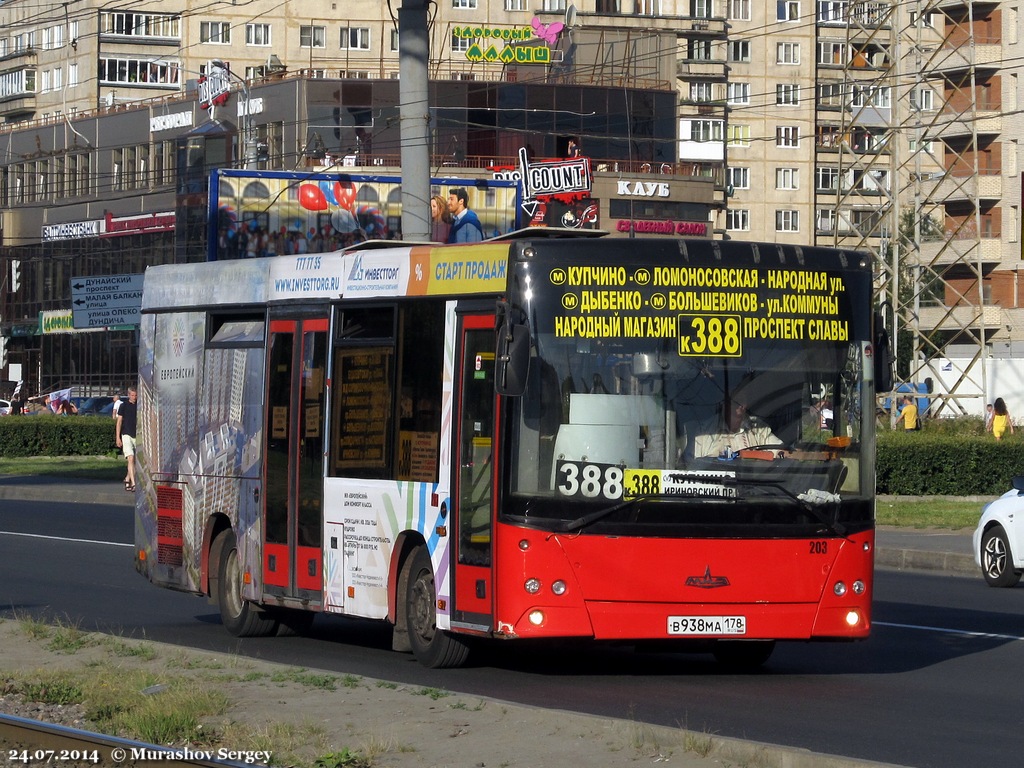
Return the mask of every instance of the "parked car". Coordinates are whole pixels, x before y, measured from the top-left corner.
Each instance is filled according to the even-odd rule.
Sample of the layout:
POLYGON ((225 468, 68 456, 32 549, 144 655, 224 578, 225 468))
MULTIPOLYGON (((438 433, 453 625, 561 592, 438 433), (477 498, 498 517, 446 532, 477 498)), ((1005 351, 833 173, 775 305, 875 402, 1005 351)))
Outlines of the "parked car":
POLYGON ((11 401, 2 399, 0 399, 0 416, 9 415, 11 414, 11 401))
POLYGON ((113 397, 109 396, 102 396, 98 397, 71 398, 77 409, 77 415, 95 415, 111 417, 113 406, 113 397))
POLYGON ((1024 571, 1024 475, 1014 476, 1011 483, 1013 490, 1008 491, 996 500, 985 506, 972 538, 975 562, 981 569, 986 582, 992 587, 1013 587, 1019 582, 1024 571))

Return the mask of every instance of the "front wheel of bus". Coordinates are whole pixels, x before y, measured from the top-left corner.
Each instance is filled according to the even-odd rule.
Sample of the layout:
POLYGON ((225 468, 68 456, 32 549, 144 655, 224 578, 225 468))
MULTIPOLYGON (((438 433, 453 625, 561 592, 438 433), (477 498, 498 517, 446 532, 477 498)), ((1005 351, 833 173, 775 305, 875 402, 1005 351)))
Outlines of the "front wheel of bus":
POLYGON ((405 601, 406 620, 410 644, 414 655, 420 663, 429 668, 439 668, 456 667, 462 665, 468 657, 469 647, 464 639, 437 628, 436 623, 436 601, 435 580, 429 555, 425 547, 418 547, 408 563, 409 572, 405 601))
POLYGON ((277 630, 278 622, 266 615, 260 608, 245 600, 241 597, 242 579, 242 570, 235 536, 230 530, 221 535, 226 537, 220 548, 220 558, 218 570, 217 599, 223 625, 233 635, 239 637, 254 637, 271 635, 277 630))
POLYGON ((718 662, 723 665, 738 670, 753 670, 764 664, 771 656, 775 647, 775 640, 719 640, 714 643, 713 654, 718 662))

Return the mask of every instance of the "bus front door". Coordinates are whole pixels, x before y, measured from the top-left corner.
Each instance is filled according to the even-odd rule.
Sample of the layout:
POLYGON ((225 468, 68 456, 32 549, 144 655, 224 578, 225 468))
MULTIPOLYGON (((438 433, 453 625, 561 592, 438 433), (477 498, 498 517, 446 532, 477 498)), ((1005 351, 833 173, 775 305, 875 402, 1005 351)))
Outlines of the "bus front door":
POLYGON ((492 542, 494 454, 497 445, 494 441, 495 393, 494 389, 495 321, 493 314, 467 314, 461 316, 459 332, 459 354, 460 372, 455 413, 460 416, 455 421, 455 452, 459 469, 453 495, 454 515, 453 526, 457 534, 453 584, 454 606, 452 614, 453 625, 471 630, 486 631, 490 629, 493 615, 492 562, 492 542))
POLYGON ((311 605, 321 605, 323 592, 322 545, 325 382, 328 344, 328 319, 319 317, 290 319, 271 319, 270 327, 266 400, 267 416, 264 432, 265 481, 264 485, 263 570, 264 593, 269 597, 289 598, 311 605))

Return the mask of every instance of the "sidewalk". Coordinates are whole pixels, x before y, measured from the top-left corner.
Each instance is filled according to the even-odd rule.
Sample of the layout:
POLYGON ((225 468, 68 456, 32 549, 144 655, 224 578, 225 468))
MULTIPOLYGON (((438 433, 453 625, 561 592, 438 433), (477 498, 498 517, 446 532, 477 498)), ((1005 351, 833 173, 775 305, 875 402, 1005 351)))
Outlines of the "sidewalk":
MULTIPOLYGON (((922 529, 882 526, 876 530, 876 567, 980 577, 980 573, 973 560, 971 538, 973 530, 922 529)), ((50 476, 0 476, 0 499, 36 500, 99 504, 130 507, 134 504, 134 494, 125 492, 120 484, 107 481, 67 480, 50 476)), ((979 517, 983 502, 978 501, 979 517)))

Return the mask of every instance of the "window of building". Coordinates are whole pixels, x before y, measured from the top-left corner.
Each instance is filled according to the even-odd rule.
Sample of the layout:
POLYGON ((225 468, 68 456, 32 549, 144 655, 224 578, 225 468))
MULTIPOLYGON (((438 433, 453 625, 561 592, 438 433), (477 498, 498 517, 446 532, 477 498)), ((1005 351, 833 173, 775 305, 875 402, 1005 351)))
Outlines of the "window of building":
POLYGON ((729 0, 728 10, 730 20, 738 20, 747 21, 751 20, 751 0, 729 0))
POLYGON ((546 12, 557 12, 559 11, 564 12, 566 9, 566 0, 543 0, 542 9, 546 12))
MULTIPOLYGON (((180 16, 176 15, 123 12, 102 11, 100 17, 100 34, 138 37, 180 39, 180 16)), ((72 40, 78 38, 78 21, 71 22, 70 36, 72 40)))
POLYGON ((731 82, 727 84, 727 102, 730 104, 750 104, 750 84, 742 82, 731 82))
POLYGON ((817 7, 817 19, 819 23, 834 23, 838 24, 845 23, 847 10, 847 0, 818 0, 817 7))
POLYGON ((710 40, 700 39, 690 39, 687 43, 687 58, 694 61, 710 61, 712 57, 712 46, 710 40))
POLYGON ((799 147, 799 126, 778 126, 776 129, 776 147, 795 148, 799 147))
POLYGON ((746 167, 731 166, 726 169, 726 184, 736 190, 750 189, 750 168, 746 167))
POLYGON ((478 6, 477 0, 452 0, 452 7, 456 9, 476 9, 478 6))
POLYGON ((818 167, 816 170, 816 187, 818 191, 829 192, 834 192, 839 190, 839 172, 838 168, 832 167, 818 167))
POLYGON ((776 62, 779 64, 790 65, 795 65, 800 64, 800 44, 796 42, 781 42, 777 44, 776 62))
POLYGON ((750 231, 750 212, 746 209, 737 209, 729 208, 726 213, 726 229, 730 231, 750 231))
POLYGON ((730 62, 751 62, 751 50, 749 41, 738 40, 740 41, 730 41, 728 44, 728 58, 730 62))
POLYGON ((200 42, 204 43, 219 44, 228 44, 231 40, 231 30, 230 23, 225 21, 203 21, 200 26, 200 42))
POLYGON ((645 16, 661 16, 661 0, 635 0, 635 11, 636 15, 645 16))
POLYGON ((359 27, 342 27, 340 33, 340 45, 341 49, 356 50, 370 50, 370 32, 369 28, 359 27))
POLYGON ((750 147, 751 130, 749 125, 739 124, 730 124, 728 127, 728 147, 750 147))
POLYGON ((36 93, 36 71, 27 69, 14 71, 0 74, 0 97, 14 96, 26 93, 36 93))
POLYGON ((843 104, 843 83, 832 81, 830 82, 819 82, 817 88, 818 98, 817 100, 820 107, 842 108, 843 104))
POLYGON ((399 31, 396 29, 390 29, 390 50, 393 52, 399 51, 399 31))
POLYGON ((923 87, 919 89, 911 91, 910 96, 910 102, 912 109, 922 111, 929 111, 934 109, 934 91, 927 87, 923 87))
POLYGON ((62 67, 54 67, 53 73, 52 86, 54 90, 61 90, 63 87, 63 71, 62 67))
POLYGON ((777 0, 777 20, 781 22, 795 22, 799 21, 800 13, 800 5, 798 0, 777 0))
POLYGON ((799 212, 795 210, 790 210, 776 210, 776 223, 775 228, 777 232, 799 232, 799 212))
POLYGON ((859 85, 855 84, 853 87, 853 107, 860 107, 870 106, 882 109, 891 108, 890 88, 887 86, 859 85))
POLYGON ((48 70, 44 70, 39 73, 39 92, 44 93, 51 90, 51 72, 48 70))
POLYGON ((700 19, 708 19, 712 18, 713 12, 713 0, 690 0, 690 8, 692 17, 700 19))
POLYGON ((476 40, 467 37, 463 37, 457 33, 453 33, 451 37, 451 51, 454 53, 465 53, 476 40))
POLYGON ((324 26, 316 25, 302 25, 300 28, 300 47, 307 48, 326 48, 326 31, 324 26))
POLYGON ((690 123, 690 140, 694 141, 705 142, 722 141, 723 135, 722 136, 723 122, 720 120, 692 120, 690 123))
POLYGON ((271 46, 271 25, 264 23, 248 23, 246 26, 246 44, 252 46, 271 46))
POLYGON ((504 7, 506 11, 523 11, 527 10, 526 4, 526 0, 505 0, 504 7))
POLYGON ((845 64, 847 60, 847 47, 845 43, 834 41, 820 41, 818 45, 817 63, 823 65, 833 65, 840 66, 845 64))
POLYGON ((836 213, 834 209, 818 209, 816 213, 816 229, 821 232, 834 232, 836 228, 836 213))
POLYGON ((177 62, 155 61, 149 59, 101 58, 98 71, 101 84, 144 84, 154 86, 176 88, 180 86, 180 67, 177 62))
POLYGON ((793 83, 781 83, 776 85, 776 105, 794 106, 799 104, 799 95, 800 85, 793 83))
POLYGON ((690 100, 696 102, 709 102, 713 100, 712 89, 712 83, 708 82, 694 82, 690 84, 690 100))
POLYGON ((73 87, 79 85, 79 65, 76 63, 72 63, 68 65, 68 87, 73 87))
POLYGON ((781 167, 776 169, 776 190, 797 190, 799 187, 798 179, 799 175, 799 169, 790 167, 781 167))

